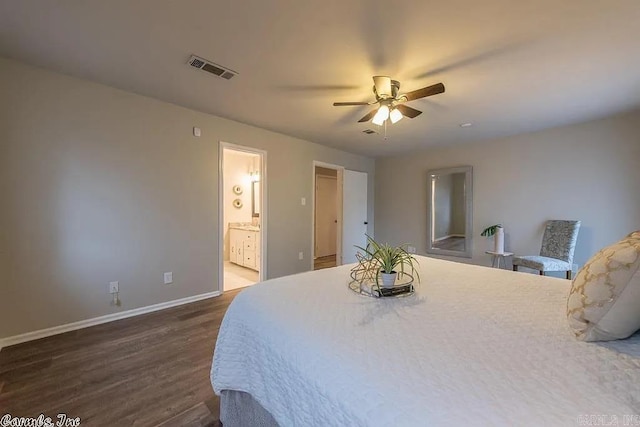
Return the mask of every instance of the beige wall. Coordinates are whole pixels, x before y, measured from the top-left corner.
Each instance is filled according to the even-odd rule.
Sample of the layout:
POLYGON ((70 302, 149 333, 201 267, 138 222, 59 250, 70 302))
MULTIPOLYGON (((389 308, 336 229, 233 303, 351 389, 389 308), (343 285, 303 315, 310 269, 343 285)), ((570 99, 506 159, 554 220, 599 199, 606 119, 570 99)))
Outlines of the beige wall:
POLYGON ((369 232, 373 232, 373 160, 115 89, 0 59, 0 225, 0 338, 125 310, 218 290, 218 158, 219 140, 267 150, 268 196, 268 278, 309 270, 312 232, 312 203, 301 206, 300 197, 312 198, 313 159, 369 173, 369 232), (109 306, 108 281, 120 280, 121 308, 109 306), (166 286, 161 282, 164 271, 174 272, 174 285, 166 286), (192 126, 202 128, 201 138, 192 137, 192 126), (298 251, 304 251, 305 260, 298 260, 298 251))
MULTIPOLYGON (((602 247, 616 241, 632 231, 640 228, 640 112, 595 121, 466 146, 435 149, 396 157, 376 159, 376 238, 395 243, 415 244, 420 254, 425 252, 427 241, 427 170, 464 165, 473 165, 473 257, 471 262, 488 265, 490 261, 484 251, 489 248, 489 241, 478 234, 486 227, 498 223, 505 225, 507 250, 522 254, 538 254, 545 220, 552 219, 578 219, 582 221, 574 261, 581 265, 602 247)), ((464 263, 464 258, 450 258, 464 263)))

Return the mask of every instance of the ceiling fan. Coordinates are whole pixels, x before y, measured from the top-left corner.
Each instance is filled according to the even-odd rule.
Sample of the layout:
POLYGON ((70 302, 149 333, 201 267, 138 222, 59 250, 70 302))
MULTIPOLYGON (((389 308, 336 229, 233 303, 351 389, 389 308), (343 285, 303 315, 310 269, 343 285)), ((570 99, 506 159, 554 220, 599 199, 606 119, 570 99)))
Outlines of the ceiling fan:
POLYGON ((336 102, 332 104, 335 106, 356 106, 380 104, 378 108, 373 110, 360 119, 358 122, 365 122, 371 120, 374 124, 382 126, 388 118, 393 124, 402 119, 403 115, 413 119, 423 112, 403 104, 406 102, 439 94, 445 92, 445 88, 443 84, 439 83, 403 94, 399 94, 400 84, 398 80, 393 80, 387 76, 373 76, 374 83, 373 90, 376 100, 369 102, 336 102))

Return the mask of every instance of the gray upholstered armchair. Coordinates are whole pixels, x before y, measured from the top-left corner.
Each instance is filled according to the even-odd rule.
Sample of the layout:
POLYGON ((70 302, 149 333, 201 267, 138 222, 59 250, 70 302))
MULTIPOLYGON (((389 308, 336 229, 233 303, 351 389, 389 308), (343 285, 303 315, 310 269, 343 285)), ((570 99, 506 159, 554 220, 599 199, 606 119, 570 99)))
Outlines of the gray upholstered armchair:
POLYGON ((539 256, 513 256, 513 270, 517 271, 519 265, 539 271, 541 276, 548 271, 565 271, 567 279, 571 279, 572 275, 573 257, 580 225, 580 221, 558 220, 549 220, 546 225, 539 256))

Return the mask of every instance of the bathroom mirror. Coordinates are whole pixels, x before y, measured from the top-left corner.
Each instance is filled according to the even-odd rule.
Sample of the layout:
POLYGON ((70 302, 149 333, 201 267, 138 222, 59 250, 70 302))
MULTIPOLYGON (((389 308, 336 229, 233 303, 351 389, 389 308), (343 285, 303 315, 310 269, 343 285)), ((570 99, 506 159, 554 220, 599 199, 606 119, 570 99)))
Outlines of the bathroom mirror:
POLYGON ((472 258, 472 201, 473 197, 472 186, 472 166, 462 166, 428 171, 428 231, 427 252, 433 254, 472 258))
POLYGON ((252 217, 259 217, 260 215, 260 181, 256 181, 252 182, 252 217))

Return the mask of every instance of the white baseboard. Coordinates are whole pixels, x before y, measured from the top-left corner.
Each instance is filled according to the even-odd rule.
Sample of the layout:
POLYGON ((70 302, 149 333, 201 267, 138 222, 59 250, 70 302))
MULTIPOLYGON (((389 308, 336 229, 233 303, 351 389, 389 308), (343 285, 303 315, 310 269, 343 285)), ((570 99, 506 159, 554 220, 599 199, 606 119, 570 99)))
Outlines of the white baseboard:
POLYGON ((0 349, 9 346, 50 336, 93 326, 157 311, 194 302, 221 295, 220 291, 216 291, 207 293, 170 301, 111 314, 53 327, 4 338, 0 338, 0 349))

